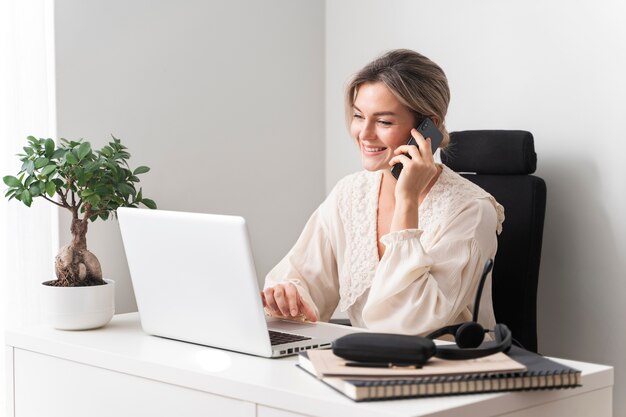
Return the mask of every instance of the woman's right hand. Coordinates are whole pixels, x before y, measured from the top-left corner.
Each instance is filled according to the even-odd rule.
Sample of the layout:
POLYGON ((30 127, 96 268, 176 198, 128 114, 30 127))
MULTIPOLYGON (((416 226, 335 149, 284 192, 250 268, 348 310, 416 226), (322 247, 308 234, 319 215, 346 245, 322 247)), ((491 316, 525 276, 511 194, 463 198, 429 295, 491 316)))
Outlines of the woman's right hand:
POLYGON ((318 319, 314 309, 305 302, 299 294, 294 284, 288 282, 280 284, 264 289, 261 293, 264 308, 274 317, 294 317, 303 316, 308 320, 315 323, 318 319))
POLYGON ((411 135, 419 146, 407 145, 402 145, 394 150, 394 156, 389 162, 390 167, 400 162, 403 166, 402 171, 397 181, 395 189, 395 194, 396 202, 401 201, 410 201, 417 205, 419 199, 421 195, 428 187, 431 182, 438 172, 437 165, 434 160, 432 148, 432 142, 429 138, 425 139, 419 131, 415 128, 411 130, 411 135))

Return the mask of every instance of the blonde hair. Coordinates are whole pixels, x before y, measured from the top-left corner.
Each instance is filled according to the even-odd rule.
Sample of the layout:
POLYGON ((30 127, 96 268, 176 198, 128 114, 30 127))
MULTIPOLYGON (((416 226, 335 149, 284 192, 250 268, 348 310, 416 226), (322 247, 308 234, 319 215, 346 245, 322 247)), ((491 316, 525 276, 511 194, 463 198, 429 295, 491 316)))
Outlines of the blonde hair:
POLYGON ((381 82, 391 91, 394 96, 414 114, 416 127, 425 117, 435 117, 437 126, 444 136, 441 146, 443 149, 449 142, 449 134, 445 126, 445 119, 450 99, 450 92, 447 79, 442 69, 428 58, 414 51, 406 49, 399 49, 389 51, 377 58, 355 74, 347 85, 345 100, 346 121, 349 127, 358 89, 362 84, 370 82, 381 82))

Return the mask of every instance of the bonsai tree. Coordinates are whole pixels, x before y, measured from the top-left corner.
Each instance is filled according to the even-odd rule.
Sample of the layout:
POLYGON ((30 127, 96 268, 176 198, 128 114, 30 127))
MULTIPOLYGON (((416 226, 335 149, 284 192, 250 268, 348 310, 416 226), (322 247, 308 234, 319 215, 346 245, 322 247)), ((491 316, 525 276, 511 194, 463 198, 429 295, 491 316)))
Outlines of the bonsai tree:
POLYGON ((101 267, 97 257, 87 250, 86 236, 89 222, 99 219, 105 220, 116 214, 115 210, 119 207, 137 207, 141 204, 152 209, 156 209, 155 202, 143 196, 141 187, 137 192, 136 185, 139 181, 138 175, 148 172, 149 168, 143 165, 131 171, 127 161, 130 155, 117 138, 99 150, 93 150, 90 143, 82 140, 72 141, 60 139, 58 147, 52 139, 45 139, 28 136, 28 146, 23 147, 25 154, 18 154, 23 165, 16 176, 4 176, 3 181, 9 188, 4 197, 18 200, 30 207, 34 198, 40 198, 70 211, 72 216, 71 228, 72 239, 69 244, 61 248, 55 259, 55 272, 58 279, 44 283, 53 286, 85 286, 106 284, 102 277, 101 267))

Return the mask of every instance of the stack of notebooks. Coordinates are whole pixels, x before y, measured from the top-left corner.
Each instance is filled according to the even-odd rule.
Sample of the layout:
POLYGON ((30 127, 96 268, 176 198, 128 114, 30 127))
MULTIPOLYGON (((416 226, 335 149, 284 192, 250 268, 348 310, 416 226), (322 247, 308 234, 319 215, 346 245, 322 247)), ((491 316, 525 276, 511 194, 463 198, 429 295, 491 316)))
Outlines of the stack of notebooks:
POLYGON ((355 366, 334 355, 332 350, 310 350, 299 354, 299 367, 354 401, 365 401, 400 398, 410 398, 492 392, 566 388, 581 386, 581 372, 532 352, 513 346, 507 354, 499 353, 482 358, 470 360, 455 361, 432 358, 420 369, 401 367, 375 368, 355 366))

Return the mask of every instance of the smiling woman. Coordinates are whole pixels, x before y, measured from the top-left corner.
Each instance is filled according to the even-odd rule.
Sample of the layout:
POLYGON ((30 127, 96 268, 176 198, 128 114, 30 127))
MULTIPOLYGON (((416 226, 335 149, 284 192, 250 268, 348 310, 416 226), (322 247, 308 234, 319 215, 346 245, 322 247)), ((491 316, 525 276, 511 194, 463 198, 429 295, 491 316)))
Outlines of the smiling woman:
MULTIPOLYGON (((348 176, 340 181, 310 219, 292 250, 268 275, 262 295, 267 313, 276 316, 304 316, 311 321, 328 320, 336 307, 347 313, 353 325, 377 331, 410 334, 425 334, 441 327, 469 320, 482 268, 486 260, 495 257, 498 233, 504 218, 503 209, 492 196, 443 165, 435 163, 430 139, 414 128, 428 117, 443 135, 442 147, 450 140, 444 125, 450 94, 445 75, 439 66, 421 54, 408 50, 393 50, 374 60, 355 75, 346 90, 346 111, 350 133, 358 146, 364 170, 348 176), (403 168, 397 179, 391 174, 390 167, 401 162, 403 168), (407 138, 412 138, 418 146, 407 145, 407 138)), ((493 328, 495 322, 491 300, 491 283, 489 278, 484 289, 478 321, 486 328, 493 328)))

